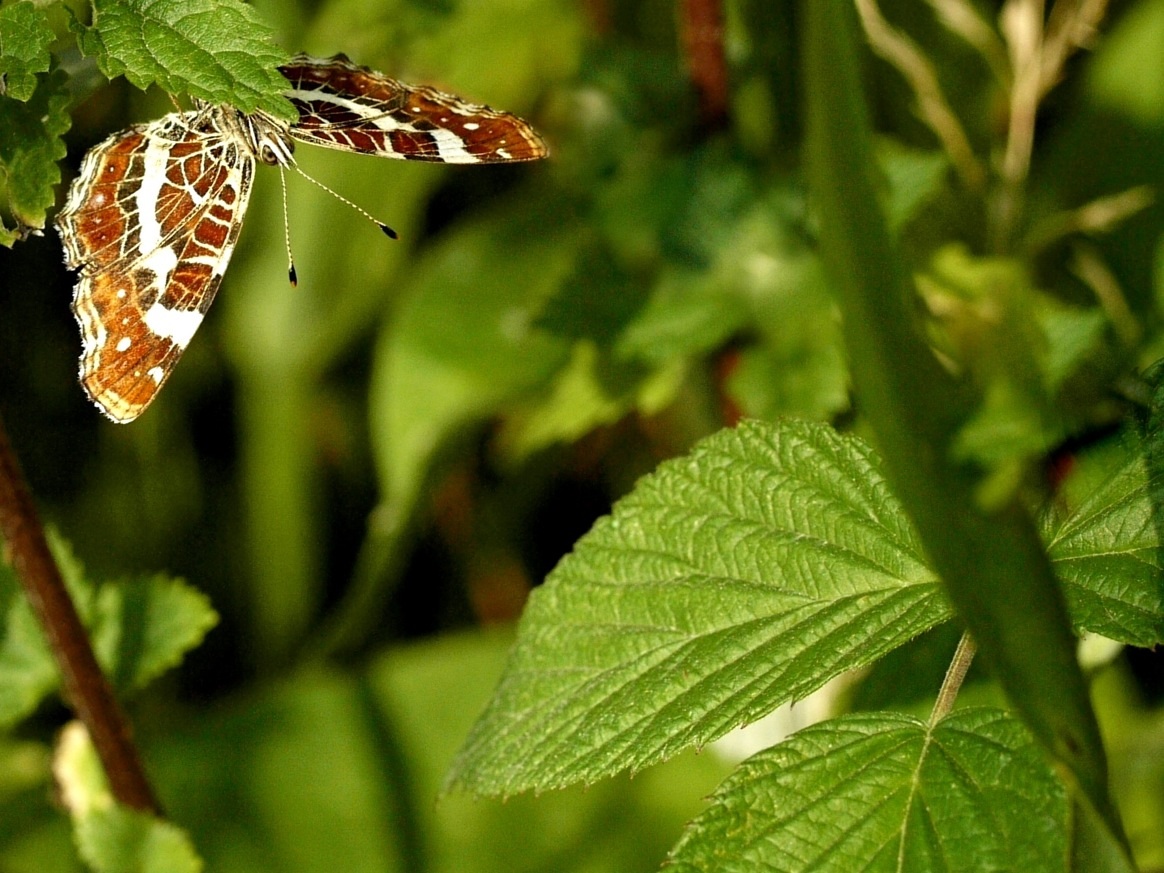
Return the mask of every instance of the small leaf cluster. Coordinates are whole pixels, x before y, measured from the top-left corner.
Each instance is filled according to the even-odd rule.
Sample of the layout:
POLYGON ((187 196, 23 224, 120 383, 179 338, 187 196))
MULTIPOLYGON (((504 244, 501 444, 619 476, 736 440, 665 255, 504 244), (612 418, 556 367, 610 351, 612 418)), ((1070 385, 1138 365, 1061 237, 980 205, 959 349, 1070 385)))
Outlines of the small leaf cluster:
POLYGON ((69 109, 78 96, 56 57, 65 50, 64 22, 70 20, 79 48, 109 78, 123 75, 140 89, 156 84, 173 94, 187 94, 209 102, 232 104, 247 112, 262 110, 282 118, 293 118, 293 107, 280 95, 285 82, 275 68, 289 56, 272 42, 272 32, 246 3, 224 0, 187 3, 170 0, 94 0, 90 25, 81 24, 64 4, 45 4, 19 0, 0 8, 0 244, 11 247, 17 240, 42 230, 61 178, 56 164, 66 153, 63 137, 70 127, 69 109))
MULTIPOLYGON (((197 646, 219 619, 205 596, 182 581, 158 574, 105 583, 94 582, 63 540, 54 534, 49 543, 72 599, 84 623, 102 668, 122 698, 127 698, 179 663, 186 653, 197 646)), ((59 740, 53 769, 62 797, 72 816, 82 857, 98 872, 130 869, 202 869, 185 836, 176 826, 114 804, 100 765, 80 723, 71 723, 59 740), (179 866, 170 866, 179 857, 184 859, 179 866)), ((0 724, 9 728, 30 717, 59 687, 59 675, 50 648, 8 563, 0 563, 0 724)))

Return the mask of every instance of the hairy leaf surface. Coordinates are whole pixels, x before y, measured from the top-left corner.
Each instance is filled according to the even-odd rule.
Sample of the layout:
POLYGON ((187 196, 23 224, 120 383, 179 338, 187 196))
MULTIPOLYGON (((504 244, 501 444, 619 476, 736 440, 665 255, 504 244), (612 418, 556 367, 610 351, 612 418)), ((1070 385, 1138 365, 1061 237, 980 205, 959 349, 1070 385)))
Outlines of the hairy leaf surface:
POLYGON ((99 67, 109 78, 122 75, 140 89, 155 83, 170 93, 186 93, 209 102, 234 105, 246 112, 262 110, 291 121, 296 117, 293 106, 280 95, 288 84, 275 67, 287 59, 288 54, 273 43, 271 32, 251 6, 236 0, 94 0, 93 24, 81 36, 82 51, 96 56, 99 67))
POLYGON ((1023 725, 999 710, 981 708, 959 711, 932 727, 912 717, 893 714, 854 714, 811 727, 744 763, 713 796, 710 808, 698 818, 673 852, 671 869, 677 873, 765 871, 776 873, 810 870, 826 873, 940 870, 950 873, 983 873, 1007 870, 1046 871, 1065 869, 1067 806, 1065 793, 1023 725))

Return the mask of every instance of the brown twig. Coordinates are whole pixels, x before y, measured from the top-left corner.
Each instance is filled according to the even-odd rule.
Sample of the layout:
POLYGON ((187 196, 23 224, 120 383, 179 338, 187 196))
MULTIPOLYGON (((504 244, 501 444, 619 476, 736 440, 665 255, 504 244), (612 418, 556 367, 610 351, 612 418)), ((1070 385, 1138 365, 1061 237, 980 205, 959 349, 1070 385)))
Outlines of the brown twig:
POLYGON ((1009 90, 1012 80, 1012 73, 1006 48, 995 30, 971 0, 927 0, 942 24, 952 33, 957 35, 976 50, 991 70, 997 81, 1009 90))
POLYGON ((729 101, 729 81, 724 46, 723 13, 720 0, 682 0, 680 8, 681 33, 692 83, 698 92, 702 117, 709 126, 718 126, 727 122, 729 101))
POLYGON ((131 736, 131 728, 97 662, 85 631, 47 544, 40 519, 16 457, 0 421, 0 537, 6 547, 7 556, 46 635, 62 675, 65 696, 88 731, 105 770, 114 798, 126 806, 160 815, 160 807, 147 780, 131 736))
POLYGON ((909 37, 891 25, 882 14, 876 0, 856 0, 856 8, 864 31, 873 51, 895 67, 908 82, 917 100, 919 116, 940 141, 953 166, 966 186, 973 191, 982 190, 986 180, 986 170, 975 154, 963 126, 946 99, 941 87, 934 64, 909 37))
POLYGON ((1007 251, 1023 210, 1024 189, 1032 159, 1037 112, 1041 101, 1062 77, 1065 63, 1076 51, 1088 45, 1093 38, 1106 12, 1108 0, 1056 0, 1047 18, 1045 0, 1007 0, 1000 16, 1000 23, 1007 47, 1013 72, 1007 139, 1000 166, 1001 187, 993 205, 992 248, 997 251, 1007 251))

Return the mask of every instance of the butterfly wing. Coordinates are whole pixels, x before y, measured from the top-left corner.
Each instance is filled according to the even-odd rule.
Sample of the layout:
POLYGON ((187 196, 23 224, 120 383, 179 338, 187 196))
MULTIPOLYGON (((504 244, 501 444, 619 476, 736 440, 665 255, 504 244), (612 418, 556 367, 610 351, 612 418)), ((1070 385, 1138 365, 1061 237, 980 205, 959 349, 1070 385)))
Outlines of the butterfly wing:
POLYGON ((156 396, 208 310, 231 257, 250 195, 255 161, 243 143, 222 133, 220 109, 169 115, 155 122, 118 133, 89 151, 56 223, 65 248, 67 266, 80 271, 71 306, 83 338, 79 378, 89 396, 106 415, 118 423, 134 420, 156 396))
POLYGON ((527 122, 514 115, 469 102, 426 86, 411 86, 350 62, 344 55, 322 60, 300 55, 280 69, 291 86, 285 93, 299 111, 299 121, 291 125, 290 134, 297 140, 334 149, 412 160, 461 164, 527 161, 544 157, 549 153, 543 141, 527 122))

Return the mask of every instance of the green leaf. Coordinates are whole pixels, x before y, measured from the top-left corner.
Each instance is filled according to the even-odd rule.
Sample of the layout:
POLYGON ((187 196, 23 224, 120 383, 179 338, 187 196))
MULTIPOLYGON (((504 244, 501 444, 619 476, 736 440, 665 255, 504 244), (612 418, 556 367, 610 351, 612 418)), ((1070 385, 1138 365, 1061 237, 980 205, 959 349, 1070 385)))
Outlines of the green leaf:
POLYGON ((97 593, 92 624, 94 646, 100 661, 114 685, 125 692, 143 687, 156 677, 178 664, 185 653, 199 645, 206 633, 217 623, 217 616, 205 595, 181 581, 160 575, 102 585, 97 593))
POLYGON ((888 223, 895 232, 917 216, 923 207, 940 193, 949 165, 944 153, 936 151, 929 152, 906 148, 895 141, 886 139, 877 142, 877 155, 879 163, 888 183, 888 195, 885 205, 888 223))
POLYGON ((644 415, 656 414, 671 401, 682 384, 684 372, 681 362, 651 370, 613 360, 587 340, 574 343, 570 361, 554 378, 551 388, 533 401, 508 412, 497 438, 499 451, 506 460, 512 463, 555 443, 576 441, 597 427, 613 424, 636 408, 644 415))
POLYGON ((58 674, 42 632, 8 563, 0 559, 0 726, 11 725, 32 712, 39 704, 41 700, 57 687, 58 674))
POLYGON ((574 265, 575 229, 540 215, 519 214, 515 221, 512 207, 460 227, 427 252, 409 271, 410 279, 398 317, 386 325, 376 353, 371 412, 380 477, 388 498, 409 504, 437 451, 461 428, 490 415, 547 382, 565 362, 569 345, 534 328, 534 318, 574 265))
POLYGON ((849 380, 835 302, 821 271, 819 258, 802 243, 769 233, 762 243, 754 243, 751 252, 736 244, 734 277, 743 288, 742 274, 760 273, 764 279, 752 278, 751 301, 760 342, 742 350, 738 366, 728 378, 727 389, 748 417, 775 419, 781 416, 827 419, 849 407, 849 380))
POLYGON ((950 616, 949 609, 868 446, 820 425, 788 420, 779 426, 751 422, 703 441, 688 457, 663 464, 592 529, 533 594, 520 626, 519 640, 493 702, 472 731, 454 767, 450 782, 484 793, 506 793, 591 781, 625 768, 640 769, 690 744, 703 744, 764 715, 783 702, 803 696, 841 672, 867 663, 950 616))
POLYGON ((81 856, 96 873, 199 873, 204 867, 187 834, 174 824, 135 810, 115 806, 105 810, 94 811, 76 823, 76 838, 81 856))
MULTIPOLYGON (((471 732, 450 781, 487 794, 550 788, 646 766, 689 744, 700 745, 810 692, 844 670, 867 664, 950 616, 948 606, 900 504, 889 489, 870 447, 820 424, 786 420, 776 425, 751 422, 703 441, 687 457, 663 464, 593 528, 533 594, 522 621, 517 646, 492 704, 471 732)), ((1123 472, 1082 505, 1077 517, 1059 524, 1051 547, 1066 579, 1076 627, 1147 645, 1158 638, 1163 618, 1154 532, 1144 475, 1123 472)))
POLYGON ((53 766, 62 802, 72 818, 76 843, 82 859, 97 873, 197 873, 204 868, 185 832, 173 824, 146 813, 114 804, 105 773, 87 732, 79 722, 72 722, 60 733, 53 766))
POLYGON ((95 56, 102 73, 111 78, 122 75, 142 90, 155 83, 170 93, 186 93, 211 103, 230 104, 247 113, 261 110, 287 120, 295 120, 294 107, 281 95, 288 85, 275 67, 288 59, 288 54, 272 42, 272 30, 262 21, 252 7, 237 0, 94 0, 93 25, 82 33, 79 41, 84 54, 95 56))
POLYGON ((61 181, 57 161, 65 156, 66 148, 62 136, 70 127, 65 75, 60 71, 38 77, 35 91, 25 103, 0 96, 0 205, 9 208, 18 227, 12 230, 0 222, 0 245, 9 246, 32 230, 37 232, 44 227, 46 211, 55 203, 55 186, 61 181))
POLYGON ((45 12, 29 0, 20 1, 0 8, 0 97, 6 96, 21 101, 28 101, 36 88, 36 74, 48 72, 50 64, 50 56, 47 49, 55 37, 45 12))
MULTIPOLYGON (((90 581, 64 541, 52 534, 49 541, 67 587, 86 626, 103 669, 122 692, 137 689, 179 662, 182 655, 199 643, 218 618, 203 595, 180 581, 157 576, 97 586, 90 581)), ((59 674, 44 635, 9 565, 0 562, 0 725, 12 724, 31 713, 58 686, 59 674)))
POLYGON ((1150 71, 1164 49, 1164 5, 1150 2, 1136 5, 1112 22, 1113 26, 1099 45, 1085 81, 1087 99, 1097 105, 1099 112, 1097 123, 1101 132, 1111 131, 1111 118, 1128 119, 1137 126, 1150 130, 1164 122, 1164 91, 1158 85, 1158 80, 1152 78, 1153 86, 1146 87, 1139 77, 1146 71, 1150 71))
MULTIPOLYGON (((713 176, 715 198, 729 201, 711 212, 726 228, 717 227, 714 248, 705 252, 689 242, 687 259, 708 260, 701 268, 672 263, 666 264, 648 302, 619 335, 614 351, 624 359, 658 364, 696 355, 723 345, 733 334, 742 337, 739 365, 732 370, 726 385, 731 397, 747 417, 775 418, 782 415, 827 419, 848 406, 848 378, 834 300, 804 226, 802 192, 779 187, 750 191, 751 201, 733 204, 726 193, 736 189, 728 173, 728 183, 713 176)), ((708 210, 694 205, 688 210, 703 221, 708 210)), ((697 190, 691 198, 695 205, 711 195, 697 190)))
POLYGON ((650 297, 638 315, 621 333, 615 351, 621 358, 653 364, 661 364, 678 357, 705 353, 723 344, 734 332, 748 326, 750 312, 746 301, 740 297, 738 286, 730 287, 727 282, 709 283, 704 272, 681 268, 671 268, 664 271, 652 290, 650 297))
POLYGON ((646 302, 647 287, 620 264, 615 253, 601 244, 591 243, 583 248, 571 273, 538 316, 535 326, 554 335, 573 340, 588 339, 602 347, 609 347, 636 315, 646 302))
POLYGON ((218 617, 205 595, 180 580, 159 575, 99 584, 92 582, 66 542, 50 531, 50 545, 81 618, 90 632, 91 642, 100 664, 114 686, 122 693, 138 689, 180 662, 182 655, 199 644, 207 631, 217 623, 218 617))
POLYGON ((677 873, 811 870, 823 873, 942 870, 951 873, 973 873, 1003 870, 1062 871, 1067 853, 1067 806, 1065 792, 1021 723, 1001 710, 978 708, 959 711, 933 726, 903 714, 856 714, 819 724, 748 760, 714 795, 710 808, 696 819, 672 854, 670 869, 677 873))
POLYGON ((1060 578, 1075 625, 1122 642, 1152 648, 1164 641, 1164 587, 1159 582, 1164 565, 1161 553, 1158 505, 1164 482, 1164 471, 1154 470, 1150 476, 1146 459, 1136 451, 1067 516, 1046 515, 1042 525, 1049 555, 1060 578))

